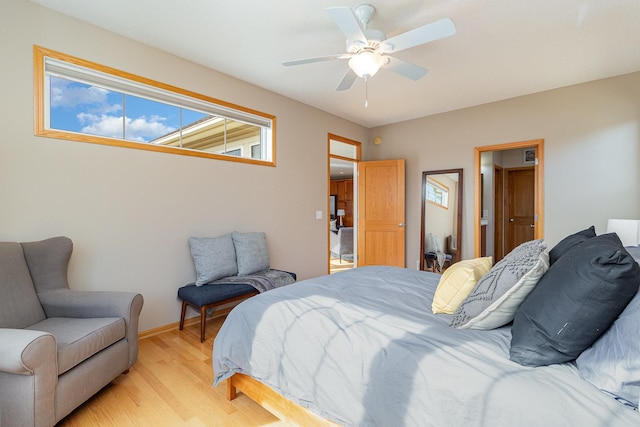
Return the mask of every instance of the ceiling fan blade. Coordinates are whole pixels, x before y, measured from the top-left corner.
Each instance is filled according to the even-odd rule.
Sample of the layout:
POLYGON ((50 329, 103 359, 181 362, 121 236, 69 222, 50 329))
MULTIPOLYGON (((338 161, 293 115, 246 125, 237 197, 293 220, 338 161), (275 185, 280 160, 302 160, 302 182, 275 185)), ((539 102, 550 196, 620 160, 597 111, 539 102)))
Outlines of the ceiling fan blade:
POLYGON ((351 42, 360 41, 365 44, 367 43, 367 39, 359 24, 357 19, 351 9, 347 7, 329 7, 327 11, 341 31, 351 42))
POLYGON ((391 46, 391 51, 396 52, 443 38, 454 35, 456 31, 455 25, 452 20, 448 18, 444 18, 435 22, 428 24, 390 38, 384 41, 384 44, 391 46))
POLYGON ((350 88, 357 77, 357 76, 353 71, 353 70, 349 68, 347 73, 345 75, 342 80, 339 84, 336 89, 336 91, 342 91, 346 90, 350 88))
POLYGON ((402 76, 410 79, 416 81, 418 80, 428 73, 428 70, 424 68, 414 64, 393 57, 389 57, 389 63, 383 67, 388 70, 392 71, 402 76))
POLYGON ((333 55, 318 57, 310 58, 298 60, 288 61, 282 63, 283 66, 292 66, 306 64, 311 63, 328 61, 338 59, 346 59, 352 56, 348 54, 337 54, 333 55))

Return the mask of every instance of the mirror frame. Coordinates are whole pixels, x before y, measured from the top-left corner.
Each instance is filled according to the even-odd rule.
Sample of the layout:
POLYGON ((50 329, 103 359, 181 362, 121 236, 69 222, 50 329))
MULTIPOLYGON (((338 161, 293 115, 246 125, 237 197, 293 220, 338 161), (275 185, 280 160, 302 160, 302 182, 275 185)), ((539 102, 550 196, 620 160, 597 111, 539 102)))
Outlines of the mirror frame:
POLYGON ((420 259, 419 266, 420 270, 424 271, 424 267, 425 261, 424 257, 425 239, 425 221, 426 193, 427 177, 430 175, 447 174, 458 173, 459 175, 457 194, 457 207, 458 211, 457 218, 457 249, 460 260, 462 252, 462 234, 463 190, 463 168, 457 168, 455 169, 447 169, 441 170, 423 171, 422 176, 422 183, 421 188, 422 192, 421 197, 421 226, 420 249, 420 259))

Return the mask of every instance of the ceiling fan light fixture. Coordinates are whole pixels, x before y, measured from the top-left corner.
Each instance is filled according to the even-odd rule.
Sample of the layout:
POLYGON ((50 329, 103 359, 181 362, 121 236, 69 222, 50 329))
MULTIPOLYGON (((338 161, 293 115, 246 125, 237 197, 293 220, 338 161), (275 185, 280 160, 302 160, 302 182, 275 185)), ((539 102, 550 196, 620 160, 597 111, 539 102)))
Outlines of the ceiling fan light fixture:
POLYGON ((385 64, 385 58, 381 55, 377 53, 368 51, 363 51, 352 56, 348 63, 349 67, 361 78, 367 79, 373 76, 377 73, 381 66, 385 64))

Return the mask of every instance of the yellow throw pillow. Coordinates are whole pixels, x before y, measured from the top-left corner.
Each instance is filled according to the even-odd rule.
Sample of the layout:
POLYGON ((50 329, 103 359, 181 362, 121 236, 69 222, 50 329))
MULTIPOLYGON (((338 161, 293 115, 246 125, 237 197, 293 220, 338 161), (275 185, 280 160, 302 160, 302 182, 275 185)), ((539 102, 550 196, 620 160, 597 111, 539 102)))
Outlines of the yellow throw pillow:
POLYGON ((475 286, 477 281, 485 275, 492 268, 492 257, 483 257, 467 260, 463 260, 456 263, 445 270, 440 280, 435 293, 432 305, 432 312, 435 314, 453 314, 461 303, 465 300, 475 286))

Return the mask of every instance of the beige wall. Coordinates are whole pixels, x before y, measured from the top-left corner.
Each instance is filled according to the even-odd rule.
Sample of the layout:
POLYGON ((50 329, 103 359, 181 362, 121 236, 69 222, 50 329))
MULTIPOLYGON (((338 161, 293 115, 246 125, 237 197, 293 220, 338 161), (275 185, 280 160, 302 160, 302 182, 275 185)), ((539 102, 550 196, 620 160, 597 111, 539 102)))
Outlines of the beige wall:
POLYGON ((544 138, 545 145, 545 239, 550 247, 566 235, 583 227, 595 225, 598 233, 605 233, 607 218, 640 218, 640 72, 622 76, 545 92, 372 129, 369 134, 369 141, 363 148, 367 159, 406 158, 406 212, 407 218, 406 265, 413 269, 419 257, 421 171, 464 167, 463 258, 473 257, 473 147, 544 138), (371 141, 377 136, 382 137, 383 143, 375 146, 371 141))
POLYGON ((407 266, 414 268, 419 252, 421 171, 464 167, 465 190, 463 257, 472 257, 472 229, 473 147, 540 138, 545 138, 546 190, 546 237, 550 244, 578 228, 593 224, 603 233, 608 217, 640 217, 640 73, 594 82, 368 130, 328 114, 197 65, 23 1, 3 2, 0 18, 0 50, 5 60, 0 86, 4 98, 0 105, 4 136, 0 142, 0 240, 34 240, 62 234, 71 237, 76 243, 69 274, 73 289, 105 289, 141 291, 146 301, 141 320, 141 331, 178 321, 177 287, 195 279, 187 243, 188 236, 217 235, 231 230, 267 232, 273 267, 294 270, 303 279, 326 273, 327 247, 326 222, 315 220, 315 210, 326 210, 327 132, 364 142, 364 159, 406 158, 407 177, 407 266), (277 168, 273 168, 33 137, 32 45, 36 44, 277 116, 277 168), (371 144, 375 135, 384 138, 381 146, 371 144))
POLYGON ((314 219, 316 210, 326 211, 327 177, 327 136, 329 132, 362 141, 366 139, 366 129, 318 110, 59 14, 25 1, 3 2, 0 17, 0 48, 4 61, 0 86, 3 100, 0 104, 3 133, 0 143, 0 240, 30 241, 61 234, 71 237, 75 245, 69 272, 72 288, 92 290, 129 290, 143 293, 145 300, 140 329, 145 330, 178 321, 179 313, 176 291, 178 287, 196 279, 187 242, 189 236, 210 236, 232 231, 266 231, 273 267, 295 271, 301 279, 325 274, 327 270, 327 222, 314 219), (33 112, 32 48, 34 44, 56 50, 277 116, 277 164, 276 168, 34 137, 33 112))

